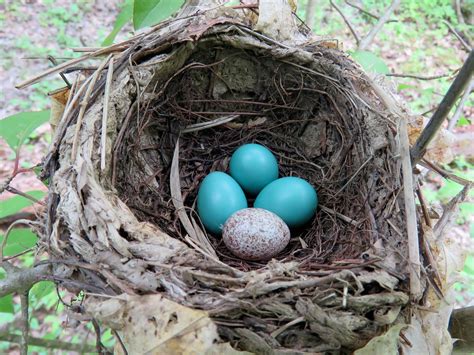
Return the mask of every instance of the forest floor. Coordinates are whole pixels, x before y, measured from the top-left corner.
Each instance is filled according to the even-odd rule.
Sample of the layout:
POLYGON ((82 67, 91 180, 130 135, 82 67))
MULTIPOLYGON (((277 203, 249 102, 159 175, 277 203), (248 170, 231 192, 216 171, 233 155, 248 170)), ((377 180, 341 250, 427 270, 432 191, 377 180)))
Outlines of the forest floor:
MULTIPOLYGON (((24 111, 49 109, 49 92, 65 85, 59 77, 53 77, 20 91, 13 87, 18 83, 52 66, 46 56, 51 55, 60 62, 80 55, 70 49, 74 47, 97 47, 112 29, 121 1, 117 0, 76 1, 58 0, 0 1, 0 46, 3 50, 0 59, 0 118, 24 111)), ((416 21, 401 21, 397 24, 387 24, 370 47, 386 64, 391 72, 418 75, 432 75, 451 74, 462 65, 467 54, 459 42, 443 25, 427 19, 425 26, 416 21)), ((390 81, 413 112, 420 114, 436 108, 451 82, 447 78, 431 81, 422 81, 411 78, 401 78, 390 81)), ((354 39, 337 13, 325 5, 318 12, 316 21, 319 25, 315 32, 342 41, 345 50, 354 50, 354 39)), ((464 249, 474 252, 474 199, 471 195, 449 233, 455 236, 464 249)), ((51 137, 49 128, 47 124, 38 129, 22 149, 20 157, 20 166, 29 167, 38 164, 47 150, 51 137)), ((425 192, 430 202, 444 204, 459 191, 459 187, 431 173, 426 176, 425 192)), ((457 153, 466 157, 458 158, 449 165, 454 170, 473 180, 474 151, 470 145, 457 153)), ((0 139, 0 183, 12 173, 14 164, 14 154, 5 142, 0 139)), ((471 103, 465 107, 461 123, 453 132, 460 136, 471 136, 474 144, 474 109, 471 103)), ((37 178, 33 172, 17 176, 12 185, 20 191, 47 190, 37 178)), ((345 7, 345 11, 354 19, 354 24, 361 33, 367 32, 374 23, 360 16, 354 9, 345 7)), ((474 305, 474 290, 468 286, 460 286, 457 306, 474 305)), ((132 27, 128 27, 119 37, 126 38, 132 27)), ((0 201, 12 196, 7 193, 0 195, 0 201)), ((37 335, 45 335, 38 327, 37 335)), ((469 279, 460 280, 469 283, 469 279)), ((304 17, 304 10, 299 14, 304 17)), ((399 17, 406 17, 403 12, 399 17)), ((66 320, 64 313, 61 319, 66 320)))

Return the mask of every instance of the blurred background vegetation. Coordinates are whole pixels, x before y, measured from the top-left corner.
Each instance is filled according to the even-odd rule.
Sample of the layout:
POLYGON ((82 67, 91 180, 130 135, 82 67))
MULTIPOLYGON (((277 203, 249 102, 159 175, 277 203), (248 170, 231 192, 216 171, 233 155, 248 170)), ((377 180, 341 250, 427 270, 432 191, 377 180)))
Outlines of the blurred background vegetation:
MULTIPOLYGON (((297 13, 300 18, 309 20, 316 35, 338 40, 346 51, 375 75, 396 74, 438 78, 424 81, 413 77, 390 77, 387 81, 406 103, 413 113, 429 117, 444 95, 467 54, 463 44, 449 30, 450 25, 468 42, 473 31, 474 2, 443 0, 404 0, 365 52, 357 51, 355 40, 341 16, 329 0, 316 0, 312 14, 307 14, 308 0, 299 0, 297 13)), ((114 39, 109 35, 115 26, 116 41, 129 37, 134 32, 131 22, 132 1, 80 0, 76 1, 52 0, 9 1, 0 0, 0 46, 3 50, 0 56, 0 118, 28 111, 49 110, 50 102, 48 93, 65 85, 59 77, 46 80, 21 91, 14 89, 15 84, 51 66, 48 56, 52 56, 59 62, 82 55, 70 49, 76 47, 98 47, 114 39)), ((0 121, 0 183, 10 177, 18 161, 20 172, 11 185, 39 201, 45 196, 46 186, 37 179, 34 167, 39 164, 51 138, 47 122, 48 114, 36 115, 28 127, 18 127, 18 115, 0 121), (23 137, 16 136, 20 130, 23 137)), ((31 317, 31 336, 46 340, 58 339, 77 344, 94 344, 95 332, 92 323, 79 322, 68 317, 67 307, 80 305, 82 294, 74 295, 57 288, 52 282, 43 281, 33 287, 30 299, 31 317)), ((455 236, 462 248, 471 251, 456 287, 458 307, 474 304, 474 195, 471 191, 468 201, 461 203, 459 215, 449 233, 455 236)), ((333 2, 349 20, 361 38, 368 33, 390 4, 390 0, 334 0, 333 2)), ((0 197, 0 243, 10 222, 18 217, 35 219, 35 212, 42 207, 31 199, 5 192, 0 197)), ((35 252, 36 236, 26 228, 16 228, 10 236, 4 250, 5 257, 19 256, 14 260, 18 265, 29 266, 45 257, 35 252)), ((461 190, 461 186, 431 173, 425 173, 424 193, 427 200, 434 205, 444 205, 461 190)), ((17 297, 7 296, 0 299, 0 337, 5 334, 20 334, 18 322, 19 304, 17 297)), ((474 152, 471 145, 457 150, 456 159, 444 168, 466 179, 474 180, 474 152)), ((467 100, 452 131, 461 139, 474 136, 474 116, 472 94, 467 100)), ((31 353, 46 354, 67 352, 50 348, 30 346, 31 353)), ((115 339, 109 330, 102 329, 102 343, 111 348, 115 339)), ((15 352, 19 348, 13 343, 0 341, 0 352, 15 352)), ((5 275, 0 267, 0 279, 5 275)))

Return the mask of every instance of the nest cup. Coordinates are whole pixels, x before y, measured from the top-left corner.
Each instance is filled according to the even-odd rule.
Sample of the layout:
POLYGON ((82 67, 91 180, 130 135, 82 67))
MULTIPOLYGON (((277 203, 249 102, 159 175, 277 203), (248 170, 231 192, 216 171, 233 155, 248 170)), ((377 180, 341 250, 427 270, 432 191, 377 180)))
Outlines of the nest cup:
POLYGON ((87 109, 81 118, 80 107, 67 106, 45 165, 45 174, 51 178, 50 207, 45 225, 43 243, 58 260, 69 259, 81 264, 94 266, 86 270, 69 262, 69 277, 77 281, 88 291, 107 294, 161 294, 166 298, 189 308, 207 311, 217 328, 220 342, 229 342, 236 349, 262 353, 279 350, 318 351, 359 348, 389 325, 404 318, 404 308, 408 302, 405 222, 399 160, 394 158, 397 150, 393 135, 394 127, 380 98, 375 93, 369 79, 345 53, 319 43, 289 49, 238 24, 212 26, 190 40, 189 33, 179 29, 142 36, 114 58, 113 80, 107 85, 107 72, 96 71, 97 79, 88 96, 78 80, 70 97, 87 98, 87 109), (320 203, 316 215, 308 225, 293 231, 289 246, 270 262, 249 262, 235 258, 225 247, 221 238, 206 234, 195 211, 197 191, 203 178, 212 171, 227 171, 232 152, 244 143, 257 143, 268 147, 278 159, 281 176, 298 176, 310 182, 317 190, 320 203))

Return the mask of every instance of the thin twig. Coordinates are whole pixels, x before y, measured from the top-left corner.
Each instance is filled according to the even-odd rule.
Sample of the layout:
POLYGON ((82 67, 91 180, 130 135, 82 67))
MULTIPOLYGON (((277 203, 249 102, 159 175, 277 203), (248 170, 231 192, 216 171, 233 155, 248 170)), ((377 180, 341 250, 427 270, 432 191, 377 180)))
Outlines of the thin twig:
POLYGON ((344 221, 353 225, 357 227, 360 225, 360 222, 358 222, 338 212, 334 211, 334 210, 320 204, 319 205, 319 206, 322 210, 326 212, 334 215, 344 221))
POLYGON ((194 124, 187 126, 180 132, 185 133, 195 132, 199 131, 218 126, 223 124, 228 123, 240 117, 240 115, 229 115, 231 116, 227 116, 221 117, 211 121, 194 124))
MULTIPOLYGON (((82 352, 91 353, 96 353, 94 346, 88 344, 78 343, 70 343, 58 340, 51 339, 37 338, 29 337, 28 341, 31 346, 43 347, 47 349, 56 349, 68 351, 77 352, 84 353, 82 352)), ((0 334, 0 341, 20 344, 21 342, 22 336, 17 334, 0 334)))
POLYGON ((365 166, 372 160, 373 156, 372 154, 358 169, 352 176, 344 185, 344 186, 339 189, 334 195, 335 196, 336 196, 346 188, 354 179, 365 166))
POLYGON ((39 200, 32 196, 22 192, 22 191, 16 189, 16 188, 9 186, 7 186, 5 190, 9 192, 23 197, 30 200, 43 206, 45 206, 45 203, 39 200))
POLYGON ((402 165, 403 179, 403 187, 408 240, 408 246, 410 265, 410 294, 412 300, 417 301, 422 295, 420 279, 420 265, 419 245, 416 214, 416 207, 415 202, 412 169, 409 144, 407 122, 405 118, 400 118, 398 133, 400 148, 400 153, 402 165))
MULTIPOLYGON (((371 17, 379 21, 380 17, 368 11, 356 4, 354 4, 346 0, 345 3, 350 6, 371 17)), ((398 20, 388 20, 387 23, 396 22, 398 22, 398 20)))
POLYGON ((104 91, 103 114, 102 118, 101 141, 101 148, 100 152, 101 160, 100 166, 102 171, 106 170, 105 169, 106 161, 106 148, 107 126, 108 114, 109 110, 110 90, 112 82, 114 67, 114 58, 111 58, 108 68, 105 87, 104 91))
POLYGON ((450 32, 454 34, 454 35, 460 42, 467 52, 473 51, 472 50, 472 48, 459 34, 449 22, 445 20, 443 20, 443 22, 448 28, 450 32))
POLYGON ((420 135, 411 151, 412 165, 415 166, 424 155, 429 144, 435 136, 444 121, 448 115, 452 107, 459 96, 466 88, 470 82, 474 69, 474 51, 471 51, 468 57, 448 91, 441 102, 438 108, 420 135))
POLYGON ((122 349, 124 355, 128 355, 128 352, 122 339, 118 332, 116 330, 112 329, 112 333, 117 339, 122 349))
POLYGON ((29 327, 29 314, 28 310, 29 302, 29 289, 20 294, 21 310, 21 317, 22 337, 20 345, 20 351, 21 355, 28 355, 28 349, 29 327))
POLYGON ((388 73, 390 74, 386 74, 386 76, 396 77, 405 78, 412 78, 420 80, 433 80, 448 77, 452 75, 450 74, 445 74, 429 76, 423 76, 410 74, 392 73, 388 73))
POLYGON ((340 8, 331 0, 330 1, 330 3, 333 8, 338 12, 348 27, 354 37, 356 41, 357 46, 361 45, 360 44, 360 39, 355 30, 350 22, 346 17, 340 8))
POLYGON ((465 90, 463 95, 457 107, 453 116, 449 121, 448 128, 449 131, 452 131, 455 127, 457 123, 463 112, 464 107, 474 87, 474 80, 471 80, 470 84, 468 86, 465 90))
POLYGON ((391 4, 380 18, 376 24, 371 30, 360 42, 358 46, 358 50, 366 50, 372 42, 377 34, 382 28, 383 26, 389 19, 394 10, 398 7, 401 0, 393 0, 391 4))
POLYGON ((443 214, 434 227, 433 230, 435 237, 438 242, 441 241, 444 234, 444 229, 448 224, 450 220, 455 214, 457 210, 458 205, 465 200, 472 185, 466 185, 448 204, 445 208, 443 214))

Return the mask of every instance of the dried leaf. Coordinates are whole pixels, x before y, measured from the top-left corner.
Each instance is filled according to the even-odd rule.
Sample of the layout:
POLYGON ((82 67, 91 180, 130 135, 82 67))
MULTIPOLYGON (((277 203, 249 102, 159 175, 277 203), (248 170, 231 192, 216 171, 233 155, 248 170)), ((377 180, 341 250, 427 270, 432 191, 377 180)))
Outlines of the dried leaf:
POLYGON ((400 331, 408 325, 402 324, 398 324, 391 327, 387 332, 380 336, 374 338, 369 341, 366 346, 354 352, 354 355, 376 355, 380 354, 389 355, 398 355, 398 342, 400 331))
MULTIPOLYGON (((126 348, 129 354, 170 354, 248 354, 232 349, 228 343, 217 343, 219 339, 216 326, 205 311, 191 309, 166 299, 159 295, 133 296, 124 295, 119 297, 101 302, 90 300, 86 307, 86 313, 119 331, 126 348)), ((124 354, 121 346, 117 345, 115 349, 117 354, 124 354)))
POLYGON ((296 23, 293 16, 292 4, 294 8, 294 2, 290 0, 290 4, 287 0, 259 0, 259 17, 254 29, 257 31, 261 32, 268 36, 284 42, 289 40, 293 43, 304 40, 304 36, 299 33, 296 23))

